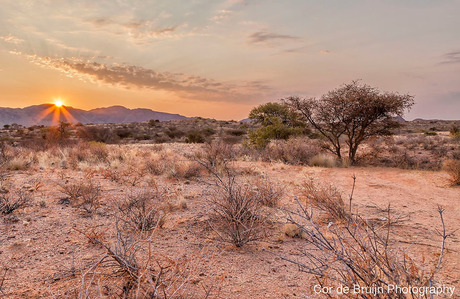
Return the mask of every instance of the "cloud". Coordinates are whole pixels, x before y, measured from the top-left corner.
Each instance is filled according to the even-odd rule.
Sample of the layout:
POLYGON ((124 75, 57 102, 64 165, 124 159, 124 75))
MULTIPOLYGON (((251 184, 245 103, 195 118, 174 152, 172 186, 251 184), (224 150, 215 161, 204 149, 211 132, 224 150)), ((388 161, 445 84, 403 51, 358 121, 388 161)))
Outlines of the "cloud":
POLYGON ((112 27, 114 33, 118 35, 121 34, 127 34, 131 37, 138 40, 143 40, 153 38, 167 37, 172 35, 176 30, 178 26, 170 26, 164 27, 156 25, 152 21, 139 19, 134 19, 127 21, 115 20, 111 18, 99 18, 95 19, 89 19, 85 21, 98 28, 107 27, 112 27))
POLYGON ((306 46, 301 46, 303 47, 290 48, 282 51, 282 53, 301 54, 304 54, 308 52, 308 47, 306 46))
POLYGON ((24 40, 14 36, 10 34, 6 36, 0 36, 0 39, 6 42, 15 44, 19 44, 24 42, 24 40))
POLYGON ((20 52, 10 52, 10 53, 23 56, 33 63, 42 67, 50 69, 54 69, 66 74, 69 77, 76 78, 81 80, 129 89, 133 88, 170 91, 187 98, 212 101, 224 101, 245 102, 256 101, 262 94, 272 89, 262 81, 230 82, 218 82, 214 80, 198 76, 179 73, 160 72, 138 66, 122 64, 107 64, 89 60, 84 60, 80 58, 55 58, 24 54, 20 52))
POLYGON ((224 20, 229 18, 234 12, 230 10, 224 10, 226 9, 217 11, 217 14, 211 18, 211 22, 212 21, 216 23, 219 24, 224 20))
POLYGON ((453 52, 449 52, 443 55, 444 61, 441 62, 441 64, 453 64, 460 63, 460 51, 451 51, 453 52))
POLYGON ((288 35, 279 34, 271 32, 265 31, 259 31, 252 34, 248 37, 250 45, 251 44, 257 44, 275 41, 288 40, 297 40, 300 38, 299 37, 288 35))

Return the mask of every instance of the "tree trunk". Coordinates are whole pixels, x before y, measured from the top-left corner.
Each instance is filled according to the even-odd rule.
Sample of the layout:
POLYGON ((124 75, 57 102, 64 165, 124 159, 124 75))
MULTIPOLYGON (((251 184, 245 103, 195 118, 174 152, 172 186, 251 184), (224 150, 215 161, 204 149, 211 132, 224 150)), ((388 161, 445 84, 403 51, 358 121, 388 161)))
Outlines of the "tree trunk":
POLYGON ((353 166, 355 164, 356 160, 356 153, 358 148, 358 144, 354 144, 350 143, 349 150, 349 156, 350 162, 353 166))

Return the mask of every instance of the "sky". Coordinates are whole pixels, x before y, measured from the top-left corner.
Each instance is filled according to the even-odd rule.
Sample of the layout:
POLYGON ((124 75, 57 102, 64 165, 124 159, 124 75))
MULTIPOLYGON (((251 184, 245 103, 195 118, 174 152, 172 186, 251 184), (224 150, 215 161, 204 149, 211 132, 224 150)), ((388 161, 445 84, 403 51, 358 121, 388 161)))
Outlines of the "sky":
POLYGON ((460 119, 460 0, 446 0, 348 0, 132 0, 70 1, 62 0, 0 0, 0 107, 21 107, 53 102, 60 98, 65 105, 83 109, 121 105, 130 108, 149 108, 157 111, 230 120, 239 120, 247 117, 250 110, 257 105, 289 96, 316 97, 357 79, 381 90, 414 95, 416 104, 405 118, 460 119))

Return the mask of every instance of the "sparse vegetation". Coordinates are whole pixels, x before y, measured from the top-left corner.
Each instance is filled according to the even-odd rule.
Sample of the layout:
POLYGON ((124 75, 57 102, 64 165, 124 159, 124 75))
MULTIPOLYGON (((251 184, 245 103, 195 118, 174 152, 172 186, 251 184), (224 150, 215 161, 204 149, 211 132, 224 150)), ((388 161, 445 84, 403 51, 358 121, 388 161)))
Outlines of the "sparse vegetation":
POLYGON ((452 185, 460 185, 460 160, 456 160, 453 159, 445 161, 444 168, 449 174, 450 176, 452 185))
MULTIPOLYGON (((227 122, 195 118, 183 121, 134 124, 78 125, 65 127, 66 142, 50 142, 42 138, 45 127, 13 127, 0 131, 0 202, 4 237, 0 246, 0 264, 10 267, 3 282, 0 274, 1 291, 7 296, 76 297, 154 297, 245 297, 259 295, 290 296, 290 292, 305 295, 311 284, 329 285, 348 269, 336 255, 344 250, 343 260, 353 259, 351 264, 364 279, 366 286, 372 280, 397 279, 419 279, 426 283, 431 268, 423 265, 437 262, 436 235, 425 233, 431 229, 431 206, 439 200, 454 207, 445 212, 449 225, 457 222, 455 204, 458 198, 455 187, 446 189, 446 173, 437 170, 448 171, 454 183, 454 172, 449 172, 460 156, 460 144, 448 131, 451 122, 409 122, 393 136, 373 136, 362 143, 354 165, 348 169, 345 154, 340 164, 336 156, 323 148, 324 139, 313 134, 271 141, 263 148, 245 146, 249 131, 263 124, 227 122), (104 128, 116 135, 117 144, 82 140, 76 132, 84 127, 104 128), (262 252, 264 248, 299 264, 306 273, 316 260, 329 268, 319 268, 312 275, 300 276, 281 259, 262 252), (341 189, 354 172, 363 175, 351 210, 350 198, 342 196, 341 189), (383 261, 397 268, 389 279, 375 271, 383 261), (292 195, 297 195, 299 213, 307 212, 311 220, 292 213, 292 220, 286 221, 286 214, 296 208, 292 195), (321 242, 329 241, 336 245, 318 250, 308 230, 313 231, 321 242), (185 144, 188 134, 193 131, 202 135, 207 142, 185 144), (401 266, 403 256, 397 247, 411 248, 410 258, 401 266), (276 289, 262 274, 265 268, 267 277, 282 276, 290 279, 277 279, 276 289), (391 213, 377 206, 391 202, 391 213), (419 217, 416 224, 412 218, 415 206, 419 217), (382 239, 391 226, 389 243, 382 239), (315 183, 304 183, 304 177, 312 177, 315 183), (413 171, 409 169, 429 169, 434 171, 413 171), (437 136, 425 135, 431 129, 437 136), (388 260, 381 259, 381 254, 388 254, 388 260), (247 281, 240 289, 240 279, 247 281), (169 144, 156 144, 162 139, 169 144), (311 223, 324 235, 317 233, 311 223), (371 241, 378 249, 370 248, 371 241), (166 132, 174 131, 171 138, 166 132)), ((447 241, 444 254, 449 261, 441 266, 433 285, 455 281, 458 245, 447 241)), ((343 278, 346 283, 351 279, 360 280, 353 275, 343 278)))

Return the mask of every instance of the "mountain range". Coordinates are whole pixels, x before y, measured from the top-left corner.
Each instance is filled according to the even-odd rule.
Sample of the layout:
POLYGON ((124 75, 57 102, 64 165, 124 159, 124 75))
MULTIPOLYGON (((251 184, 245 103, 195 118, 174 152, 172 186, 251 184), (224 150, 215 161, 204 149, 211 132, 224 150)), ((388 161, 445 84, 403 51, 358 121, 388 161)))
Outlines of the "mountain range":
POLYGON ((180 115, 154 111, 150 109, 139 108, 135 109, 131 109, 121 106, 115 106, 85 110, 75 108, 68 106, 57 107, 53 104, 43 104, 20 108, 4 108, 0 107, 0 125, 16 123, 24 126, 41 125, 47 126, 56 124, 55 118, 59 114, 59 120, 71 122, 75 123, 79 122, 84 124, 91 123, 97 124, 110 123, 121 123, 140 122, 154 120, 164 121, 186 119, 187 117, 180 115))

